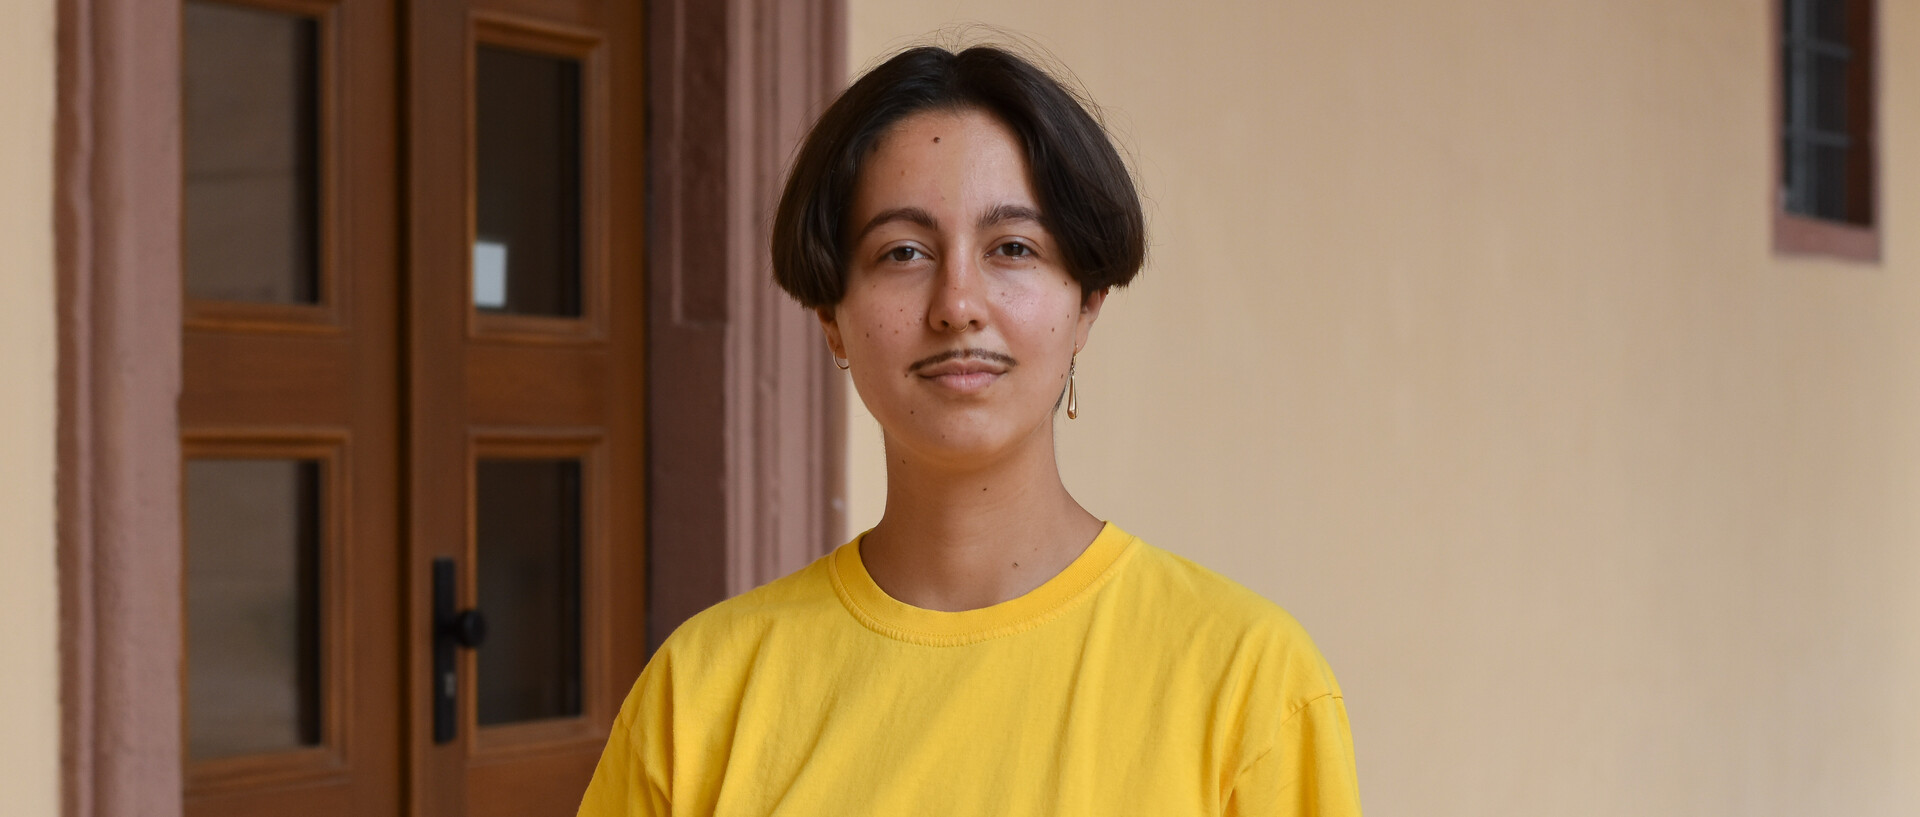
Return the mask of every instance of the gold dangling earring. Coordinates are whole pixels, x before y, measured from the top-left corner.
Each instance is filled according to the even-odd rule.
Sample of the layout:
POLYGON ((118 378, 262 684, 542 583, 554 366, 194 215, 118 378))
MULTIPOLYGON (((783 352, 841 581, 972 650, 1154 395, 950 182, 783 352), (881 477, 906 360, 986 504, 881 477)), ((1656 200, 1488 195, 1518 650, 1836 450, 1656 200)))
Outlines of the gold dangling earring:
POLYGON ((1075 384, 1075 372, 1077 360, 1077 353, 1070 359, 1069 382, 1066 411, 1070 420, 1077 418, 1077 396, 1075 384))

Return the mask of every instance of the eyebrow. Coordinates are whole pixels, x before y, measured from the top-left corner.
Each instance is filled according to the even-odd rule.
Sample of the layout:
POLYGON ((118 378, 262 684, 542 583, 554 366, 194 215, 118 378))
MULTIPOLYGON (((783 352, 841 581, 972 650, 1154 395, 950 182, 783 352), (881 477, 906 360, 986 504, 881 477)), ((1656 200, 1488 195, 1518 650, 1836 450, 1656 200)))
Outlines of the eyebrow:
MULTIPOLYGON (((885 224, 902 221, 909 222, 929 230, 938 230, 938 222, 926 209, 915 207, 901 207, 883 211, 877 214, 864 225, 855 237, 856 244, 872 231, 885 224)), ((1003 203, 987 210, 977 221, 977 227, 982 229, 1011 221, 1029 221, 1039 225, 1044 223, 1038 211, 1030 206, 1003 203)))
POLYGON ((928 211, 917 207, 903 207, 882 211, 869 220, 856 236, 854 243, 858 244, 868 233, 885 224, 900 221, 910 222, 929 230, 937 230, 937 222, 928 211))
POLYGON ((1039 225, 1044 223, 1038 211, 1031 207, 1013 204, 1001 204, 983 213, 976 225, 982 229, 1011 221, 1029 221, 1039 225))

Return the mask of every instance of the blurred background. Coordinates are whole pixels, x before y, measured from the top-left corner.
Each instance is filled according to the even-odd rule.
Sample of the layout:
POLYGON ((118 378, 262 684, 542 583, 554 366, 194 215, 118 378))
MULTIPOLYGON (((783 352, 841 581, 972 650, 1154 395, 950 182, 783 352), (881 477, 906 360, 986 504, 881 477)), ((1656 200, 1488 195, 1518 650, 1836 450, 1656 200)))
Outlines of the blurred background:
POLYGON ((1875 0, 1303 2, 884 0, 696 3, 17 0, 0 35, 0 571, 0 782, 13 814, 567 813, 647 646, 692 610, 790 570, 877 521, 886 497, 878 428, 818 349, 817 328, 765 282, 764 219, 791 143, 833 89, 905 45, 1009 41, 1070 72, 1129 158, 1149 212, 1150 262, 1136 284, 1110 298, 1077 373, 1080 418, 1058 424, 1066 485, 1093 512, 1275 599, 1312 633, 1343 685, 1371 815, 1909 815, 1920 813, 1920 168, 1920 6, 1875 0), (492 653, 442 625, 466 607, 489 613, 492 653), (111 186, 139 175, 112 156, 161 156, 152 185, 111 186), (149 449, 118 418, 157 417, 149 449), (158 238, 116 244, 116 223, 158 238))

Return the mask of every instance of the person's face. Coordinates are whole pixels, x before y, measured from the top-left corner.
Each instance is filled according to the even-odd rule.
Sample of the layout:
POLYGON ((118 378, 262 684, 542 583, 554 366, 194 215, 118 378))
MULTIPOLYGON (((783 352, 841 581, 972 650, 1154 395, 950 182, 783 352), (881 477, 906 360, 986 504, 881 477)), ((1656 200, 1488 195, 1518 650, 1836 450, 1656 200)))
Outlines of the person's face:
POLYGON ((1057 244, 1043 226, 1020 142, 1015 134, 986 112, 924 112, 900 121, 880 139, 862 168, 845 228, 851 244, 845 295, 838 305, 818 312, 833 353, 849 361, 856 389, 890 441, 927 459, 959 465, 995 458, 1040 435, 1050 438, 1052 411, 1066 383, 1070 359, 1085 343, 1106 293, 1097 290, 1083 301, 1078 283, 1067 272, 1057 244))

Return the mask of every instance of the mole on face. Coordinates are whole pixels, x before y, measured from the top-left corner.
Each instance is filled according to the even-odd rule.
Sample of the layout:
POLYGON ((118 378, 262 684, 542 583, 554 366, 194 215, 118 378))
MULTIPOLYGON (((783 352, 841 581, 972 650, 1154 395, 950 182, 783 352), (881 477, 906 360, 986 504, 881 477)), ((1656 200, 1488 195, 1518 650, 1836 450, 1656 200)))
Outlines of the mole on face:
POLYGON ((940 143, 942 137, 936 136, 931 140, 935 143, 940 143))

